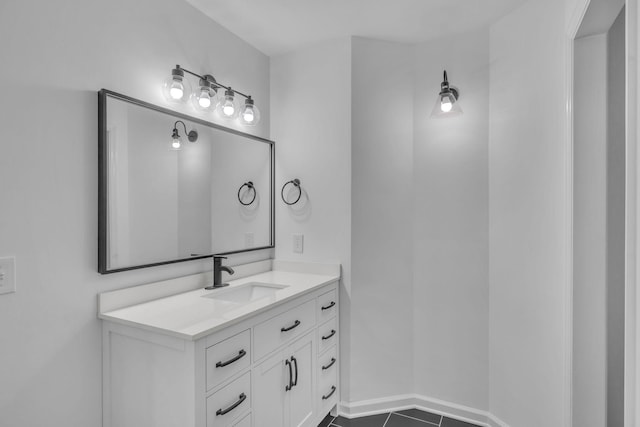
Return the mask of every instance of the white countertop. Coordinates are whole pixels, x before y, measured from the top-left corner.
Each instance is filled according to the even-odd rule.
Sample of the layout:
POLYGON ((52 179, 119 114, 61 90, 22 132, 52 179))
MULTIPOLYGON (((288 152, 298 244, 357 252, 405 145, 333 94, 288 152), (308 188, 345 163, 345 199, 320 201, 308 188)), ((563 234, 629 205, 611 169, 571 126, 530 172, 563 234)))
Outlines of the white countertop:
POLYGON ((213 290, 198 289, 110 311, 99 313, 98 317, 104 320, 135 327, 188 340, 196 340, 307 293, 339 279, 339 274, 313 274, 305 272, 275 271, 269 271, 231 281, 229 287, 213 290), (222 292, 241 286, 250 282, 257 282, 276 285, 283 285, 288 287, 276 291, 274 296, 262 298, 245 304, 235 304, 203 296, 211 293, 222 292))

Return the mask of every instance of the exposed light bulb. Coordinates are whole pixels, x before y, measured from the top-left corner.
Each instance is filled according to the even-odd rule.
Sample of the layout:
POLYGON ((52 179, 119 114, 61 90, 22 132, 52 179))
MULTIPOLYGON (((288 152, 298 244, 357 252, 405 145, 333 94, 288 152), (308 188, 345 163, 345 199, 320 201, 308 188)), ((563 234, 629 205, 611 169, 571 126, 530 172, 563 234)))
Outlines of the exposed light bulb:
POLYGON ((175 149, 180 149, 181 147, 181 143, 180 139, 173 139, 172 144, 172 148, 175 149))
POLYGON ((203 90, 198 100, 198 104, 203 108, 205 109, 210 107, 211 105, 211 98, 208 90, 203 90))
POLYGON ((222 110, 223 114, 228 117, 232 117, 234 115, 235 111, 235 107, 233 103, 233 98, 231 97, 227 97, 224 103, 222 110))
POLYGON ((447 113, 451 111, 453 107, 453 105, 450 99, 447 97, 448 98, 444 98, 441 103, 441 111, 447 113))
POLYGON ((172 85, 171 83, 170 92, 170 96, 175 100, 179 100, 183 97, 184 93, 184 87, 181 81, 174 79, 172 85))
POLYGON ((252 108, 246 108, 243 114, 243 120, 248 123, 253 123, 253 122, 255 118, 254 112, 252 108))
POLYGON ((441 88, 432 111, 431 116, 437 118, 454 116, 462 114, 462 110, 459 104, 459 92, 457 88, 450 86, 446 70, 444 72, 443 80, 440 86, 441 88))
POLYGON ((260 112, 258 108, 254 104, 253 99, 249 96, 246 100, 244 105, 240 109, 240 114, 239 112, 240 119, 240 123, 247 126, 253 126, 257 124, 260 120, 260 112))
POLYGON ((231 119, 235 118, 238 114, 238 108, 236 105, 235 96, 234 98, 235 92, 231 88, 225 89, 224 95, 219 97, 219 101, 216 108, 218 113, 222 118, 227 119, 231 119))

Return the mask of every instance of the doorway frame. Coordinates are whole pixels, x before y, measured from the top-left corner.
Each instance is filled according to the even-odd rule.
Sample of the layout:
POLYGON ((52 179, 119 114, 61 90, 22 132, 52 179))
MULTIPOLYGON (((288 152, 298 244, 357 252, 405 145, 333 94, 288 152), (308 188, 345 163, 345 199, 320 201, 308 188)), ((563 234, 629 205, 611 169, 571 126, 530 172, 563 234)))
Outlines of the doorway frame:
MULTIPOLYGON (((638 252, 640 240, 640 229, 637 216, 640 211, 640 178, 637 167, 640 163, 640 153, 638 149, 639 121, 638 89, 640 82, 638 60, 640 56, 638 26, 639 18, 638 0, 625 0, 626 40, 626 132, 625 225, 625 354, 624 427, 638 427, 640 420, 640 372, 637 366, 637 358, 640 354, 640 294, 637 290, 637 275, 640 270, 640 258, 638 252)), ((566 336, 568 340, 567 353, 565 357, 565 383, 568 408, 565 417, 565 425, 572 426, 573 402, 572 377, 573 367, 573 219, 574 208, 573 204, 574 188, 573 174, 574 138, 574 116, 573 111, 574 89, 574 43, 580 27, 592 0, 577 0, 573 10, 569 13, 566 29, 566 112, 567 118, 566 146, 568 151, 566 168, 568 188, 567 207, 567 239, 568 255, 566 307, 566 336)))

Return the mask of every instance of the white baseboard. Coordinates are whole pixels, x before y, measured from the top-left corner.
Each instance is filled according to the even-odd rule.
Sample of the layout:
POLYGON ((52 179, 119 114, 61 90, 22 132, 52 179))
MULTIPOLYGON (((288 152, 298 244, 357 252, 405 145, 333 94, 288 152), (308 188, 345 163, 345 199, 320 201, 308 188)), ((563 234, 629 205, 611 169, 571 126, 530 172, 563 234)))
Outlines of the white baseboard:
POLYGON ((355 402, 341 402, 338 407, 339 414, 347 418, 355 418, 359 417, 409 409, 417 409, 449 417, 450 418, 475 424, 485 427, 510 427, 510 426, 488 412, 458 404, 415 394, 406 394, 355 402))
POLYGON ((488 416, 488 423, 490 427, 510 427, 508 424, 493 415, 494 414, 489 413, 488 416))

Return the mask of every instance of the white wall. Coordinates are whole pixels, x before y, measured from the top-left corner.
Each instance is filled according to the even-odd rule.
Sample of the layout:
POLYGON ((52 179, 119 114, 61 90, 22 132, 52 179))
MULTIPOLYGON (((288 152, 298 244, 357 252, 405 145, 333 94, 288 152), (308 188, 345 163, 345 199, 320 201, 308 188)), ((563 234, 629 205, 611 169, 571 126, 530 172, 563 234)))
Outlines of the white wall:
POLYGON ((0 297, 0 427, 37 427, 42 426, 97 427, 101 426, 101 329, 96 314, 96 294, 104 291, 209 270, 209 261, 198 261, 100 277, 97 271, 97 90, 103 87, 160 105, 164 103, 159 86, 176 63, 198 71, 211 71, 218 79, 253 95, 263 111, 263 123, 255 132, 269 137, 269 59, 179 0, 102 1, 86 0, 34 1, 5 0, 0 3, 0 55, 4 61, 0 76, 7 83, 0 101, 0 115, 6 143, 0 144, 0 181, 3 185, 0 218, 0 256, 17 256, 17 293, 0 297))
POLYGON ((597 427, 606 425, 607 339, 606 329, 607 281, 607 121, 607 40, 606 33, 577 39, 574 45, 574 214, 573 355, 573 425, 597 427))
POLYGON ((488 410, 489 350, 488 212, 489 60, 489 30, 479 31, 419 45, 414 48, 414 104, 413 199, 414 344, 414 391, 419 394, 482 410, 488 410), (445 119, 430 119, 444 68, 448 71, 450 83, 459 88, 463 115, 445 119))
POLYGON ((271 125, 273 139, 276 143, 276 255, 279 259, 327 262, 336 261, 342 264, 342 282, 340 298, 341 333, 341 391, 343 399, 349 396, 350 337, 351 261, 351 44, 349 39, 341 39, 307 47, 303 50, 271 58, 271 108, 274 113, 271 125), (300 202, 290 207, 284 204, 280 197, 280 190, 285 182, 299 178, 304 192, 300 202), (293 254, 292 234, 304 234, 304 254, 293 254))
POLYGON ((413 340, 414 336, 413 305, 413 244, 412 231, 414 191, 413 184, 413 50, 411 46, 354 37, 352 63, 352 156, 352 263, 351 334, 351 393, 348 401, 360 401, 409 393, 413 388, 413 340))
POLYGON ((491 27, 490 128, 489 152, 490 308, 490 411, 509 425, 523 427, 546 425, 563 426, 568 409, 568 372, 564 369, 569 345, 567 307, 568 291, 568 176, 566 168, 569 150, 565 142, 565 60, 564 15, 558 12, 557 2, 550 0, 536 0, 527 3, 491 27))

